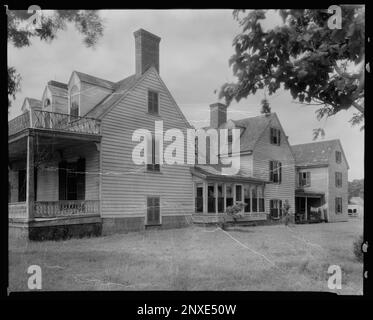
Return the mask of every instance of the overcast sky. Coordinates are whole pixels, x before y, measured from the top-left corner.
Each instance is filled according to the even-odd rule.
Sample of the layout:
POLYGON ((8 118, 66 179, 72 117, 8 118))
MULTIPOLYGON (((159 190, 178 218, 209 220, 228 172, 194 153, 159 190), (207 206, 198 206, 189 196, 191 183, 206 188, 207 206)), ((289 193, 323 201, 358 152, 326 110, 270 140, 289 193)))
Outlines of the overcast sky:
MULTIPOLYGON (((135 72, 135 49, 133 32, 141 27, 161 37, 160 50, 160 75, 178 104, 188 119, 194 126, 199 127, 209 123, 209 104, 217 102, 217 95, 214 91, 219 89, 224 82, 234 80, 231 70, 228 65, 228 60, 233 53, 232 40, 239 31, 238 23, 233 19, 231 10, 188 10, 126 11, 111 10, 100 12, 105 21, 105 33, 95 49, 87 48, 82 44, 82 37, 71 27, 59 33, 58 38, 50 44, 34 40, 31 47, 18 49, 8 45, 8 64, 16 68, 22 75, 22 90, 11 108, 9 116, 11 118, 20 114, 21 105, 25 97, 41 98, 46 83, 51 79, 67 83, 72 71, 76 70, 113 81, 118 81, 135 72)), ((360 131, 359 127, 351 127, 348 122, 355 110, 343 111, 326 121, 317 121, 315 115, 316 107, 300 105, 294 102, 287 91, 279 91, 274 95, 268 97, 272 111, 277 113, 291 144, 312 142, 312 129, 320 127, 325 129, 325 139, 340 139, 350 165, 349 180, 364 178, 364 131, 360 131)), ((264 94, 260 92, 238 103, 233 103, 228 109, 228 118, 236 119, 259 115, 260 103, 264 94)), ((279 21, 274 14, 268 23, 267 28, 279 21)))

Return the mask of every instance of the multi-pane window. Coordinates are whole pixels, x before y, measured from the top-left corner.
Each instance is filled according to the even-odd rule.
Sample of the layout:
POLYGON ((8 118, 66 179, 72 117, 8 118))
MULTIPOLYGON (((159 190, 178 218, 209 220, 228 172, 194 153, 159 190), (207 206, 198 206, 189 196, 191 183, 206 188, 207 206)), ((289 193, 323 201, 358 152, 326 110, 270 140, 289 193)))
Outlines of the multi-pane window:
POLYGON ((258 212, 257 197, 257 188, 255 187, 253 188, 252 189, 252 212, 258 212))
POLYGON ((203 185, 201 184, 197 184, 196 189, 195 207, 195 212, 203 212, 203 185))
POLYGON ((280 145, 281 135, 281 131, 278 129, 274 128, 270 128, 270 140, 271 144, 280 145))
POLYGON ((342 155, 340 151, 336 151, 335 153, 336 163, 341 163, 342 161, 342 155))
POLYGON ((241 202, 242 200, 242 185, 236 185, 236 202, 241 202))
POLYGON ((224 212, 224 199, 223 190, 223 186, 222 184, 218 184, 217 189, 218 195, 218 213, 220 213, 224 212))
POLYGON ((233 204, 233 188, 231 184, 227 184, 226 187, 226 207, 232 206, 233 204))
POLYGON ((160 223, 160 198, 158 197, 147 197, 147 225, 159 225, 160 223))
POLYGON ((157 160, 156 144, 156 140, 154 136, 152 136, 151 141, 151 145, 149 142, 148 148, 149 146, 148 153, 148 157, 149 157, 147 165, 147 170, 150 171, 156 171, 156 172, 160 171, 160 165, 157 160))
POLYGON ((270 181, 273 182, 277 183, 281 183, 282 177, 282 173, 281 162, 277 161, 270 161, 269 163, 270 181))
POLYGON ((158 114, 159 112, 159 100, 158 93, 153 91, 148 91, 148 112, 152 114, 158 114))
POLYGON ((259 206, 259 210, 257 211, 261 212, 265 212, 264 198, 263 189, 262 187, 257 187, 257 193, 259 206))
POLYGON ((214 184, 208 184, 208 212, 210 213, 214 213, 216 212, 215 205, 215 188, 214 184))
POLYGON ((281 217, 282 215, 282 200, 275 199, 271 199, 270 202, 270 213, 271 217, 276 219, 281 217))
POLYGON ((70 94, 70 115, 73 116, 79 116, 79 90, 77 86, 75 86, 71 89, 70 94))
POLYGON ((232 154, 232 142, 233 144, 232 130, 228 130, 228 156, 231 156, 232 154))
POLYGON ((244 185, 244 198, 245 206, 244 211, 246 212, 250 212, 251 210, 251 192, 250 185, 244 185))
POLYGON ((336 197, 335 200, 335 210, 336 214, 341 214, 342 212, 342 198, 340 197, 336 197))
POLYGON ((342 173, 340 172, 335 172, 335 186, 339 188, 342 187, 342 173))
POLYGON ((310 178, 310 172, 299 172, 299 187, 309 187, 311 185, 310 178))

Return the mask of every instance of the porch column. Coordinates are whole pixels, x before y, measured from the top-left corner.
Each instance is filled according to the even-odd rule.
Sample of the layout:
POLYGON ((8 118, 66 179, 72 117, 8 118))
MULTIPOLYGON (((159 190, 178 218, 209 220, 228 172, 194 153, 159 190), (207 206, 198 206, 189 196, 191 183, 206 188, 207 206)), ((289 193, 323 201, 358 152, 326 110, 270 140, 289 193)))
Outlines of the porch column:
POLYGON ((216 182, 214 183, 214 187, 215 203, 215 214, 219 213, 218 212, 218 183, 216 182))
POLYGON ((206 181, 204 181, 203 184, 203 213, 207 213, 208 209, 207 202, 208 201, 207 198, 208 195, 207 188, 208 185, 206 181))
POLYGON ((222 186, 223 190, 223 195, 224 199, 223 208, 224 212, 226 212, 226 183, 223 183, 223 188, 222 186))
POLYGON ((308 210, 307 199, 307 195, 305 198, 305 219, 308 220, 308 210))
POLYGON ((34 198, 35 194, 34 185, 34 178, 35 180, 34 173, 34 136, 32 135, 28 135, 27 140, 27 150, 26 173, 26 208, 28 220, 33 220, 34 212, 34 198))
POLYGON ((253 213, 253 187, 251 184, 249 188, 250 188, 250 213, 253 213))

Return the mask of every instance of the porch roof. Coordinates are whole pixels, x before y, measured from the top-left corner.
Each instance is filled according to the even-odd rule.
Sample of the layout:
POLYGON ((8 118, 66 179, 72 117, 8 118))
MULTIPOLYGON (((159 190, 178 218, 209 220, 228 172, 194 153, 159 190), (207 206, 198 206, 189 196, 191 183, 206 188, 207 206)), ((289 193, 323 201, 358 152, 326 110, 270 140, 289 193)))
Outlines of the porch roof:
POLYGON ((213 166, 209 165, 197 165, 193 167, 192 166, 191 171, 192 175, 199 177, 203 179, 212 181, 233 182, 249 182, 258 184, 262 184, 269 183, 269 181, 264 180, 245 175, 241 170, 235 175, 223 175, 221 172, 222 166, 218 165, 213 166))
POLYGON ((295 196, 298 197, 315 197, 319 198, 325 196, 325 193, 312 191, 306 191, 303 189, 296 189, 295 192, 295 196))

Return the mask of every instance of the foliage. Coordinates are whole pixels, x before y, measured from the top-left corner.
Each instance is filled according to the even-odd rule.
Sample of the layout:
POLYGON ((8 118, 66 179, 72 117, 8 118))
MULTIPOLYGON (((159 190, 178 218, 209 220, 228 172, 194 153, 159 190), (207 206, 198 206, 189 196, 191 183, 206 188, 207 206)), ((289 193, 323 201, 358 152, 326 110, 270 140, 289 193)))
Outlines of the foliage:
POLYGON ((355 239, 353 243, 353 251, 356 258, 359 262, 363 262, 363 253, 361 249, 362 247, 363 241, 364 243, 363 235, 361 235, 355 239))
POLYGON ((225 212, 224 213, 220 215, 220 224, 223 230, 226 228, 228 218, 232 218, 235 224, 240 218, 244 217, 243 210, 246 204, 243 202, 236 202, 234 205, 230 206, 227 207, 225 212))
POLYGON ((17 73, 16 69, 13 67, 8 67, 8 106, 11 106, 11 99, 9 98, 15 99, 16 93, 20 91, 20 85, 21 77, 19 73, 17 73))
POLYGON ((234 10, 234 16, 242 28, 241 32, 232 40, 235 52, 229 61, 234 75, 238 80, 234 83, 226 83, 221 87, 220 98, 225 98, 227 104, 231 103, 234 98, 237 102, 260 89, 266 89, 270 96, 282 87, 290 92, 294 100, 304 104, 321 106, 317 111, 317 119, 331 116, 352 106, 359 111, 350 122, 357 125, 364 120, 364 77, 365 55, 365 11, 364 6, 342 6, 342 29, 329 29, 327 22, 331 15, 325 10, 295 9, 276 11, 282 19, 282 24, 264 31, 261 24, 266 18, 268 10, 254 10, 247 12, 243 10, 234 10))
MULTIPOLYGON (((32 39, 38 39, 49 43, 56 38, 58 32, 67 28, 68 23, 73 24, 78 32, 83 35, 83 43, 88 47, 94 47, 102 36, 104 28, 102 19, 98 14, 97 10, 53 10, 41 11, 41 16, 40 25, 30 26, 28 19, 33 15, 26 10, 7 10, 8 24, 8 42, 12 43, 16 48, 20 48, 32 45, 32 39)), ((21 78, 14 67, 8 67, 8 107, 11 105, 10 98, 15 99, 15 95, 20 89, 20 82, 21 78)))
POLYGON ((364 199, 364 179, 354 179, 351 183, 349 180, 348 185, 348 195, 349 199, 352 197, 362 197, 360 198, 364 199))
POLYGON ((269 103, 267 99, 263 99, 261 102, 262 107, 261 109, 261 113, 263 114, 267 114, 271 113, 271 109, 269 103))

